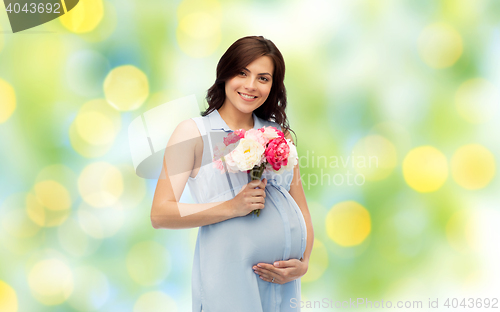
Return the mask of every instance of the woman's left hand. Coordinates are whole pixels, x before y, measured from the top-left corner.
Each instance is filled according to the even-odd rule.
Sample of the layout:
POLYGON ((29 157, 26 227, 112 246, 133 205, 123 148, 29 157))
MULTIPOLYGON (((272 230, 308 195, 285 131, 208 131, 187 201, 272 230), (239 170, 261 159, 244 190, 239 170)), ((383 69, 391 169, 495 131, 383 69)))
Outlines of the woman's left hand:
POLYGON ((295 259, 291 259, 286 261, 277 261, 272 264, 263 263, 259 263, 253 266, 254 272, 259 275, 262 280, 266 281, 281 284, 287 283, 303 276, 307 272, 308 266, 308 262, 303 260, 295 259))

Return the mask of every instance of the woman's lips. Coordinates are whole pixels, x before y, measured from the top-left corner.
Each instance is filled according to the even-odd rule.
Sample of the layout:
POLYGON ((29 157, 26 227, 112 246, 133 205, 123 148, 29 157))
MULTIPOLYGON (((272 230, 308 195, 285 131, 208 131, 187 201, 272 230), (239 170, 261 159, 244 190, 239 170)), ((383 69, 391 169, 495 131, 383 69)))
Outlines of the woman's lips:
POLYGON ((238 93, 240 97, 241 98, 246 101, 250 102, 255 100, 256 98, 255 96, 242 93, 238 92, 238 93), (248 97, 250 96, 253 98, 248 97), (245 95, 247 96, 244 96, 245 95))

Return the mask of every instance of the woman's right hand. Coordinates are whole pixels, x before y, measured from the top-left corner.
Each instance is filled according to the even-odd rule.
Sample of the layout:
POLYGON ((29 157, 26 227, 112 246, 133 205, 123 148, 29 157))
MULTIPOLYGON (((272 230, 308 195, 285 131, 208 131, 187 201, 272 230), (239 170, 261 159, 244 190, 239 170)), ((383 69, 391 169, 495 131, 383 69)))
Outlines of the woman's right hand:
POLYGON ((265 178, 262 180, 254 180, 245 185, 240 191, 234 198, 230 200, 232 204, 233 209, 233 213, 235 217, 245 216, 254 210, 264 208, 266 194, 265 193, 265 188, 267 184, 267 180, 265 178))

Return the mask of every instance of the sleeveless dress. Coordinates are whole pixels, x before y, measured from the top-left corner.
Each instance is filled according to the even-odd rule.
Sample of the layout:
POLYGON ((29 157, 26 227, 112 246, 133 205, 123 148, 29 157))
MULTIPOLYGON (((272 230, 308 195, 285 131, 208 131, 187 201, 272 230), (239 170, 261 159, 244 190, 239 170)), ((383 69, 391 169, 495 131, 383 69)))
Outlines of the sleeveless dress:
MULTIPOLYGON (((197 236, 192 274, 192 312, 268 312, 301 311, 297 304, 291 304, 291 299, 295 298, 292 302, 296 303, 300 301, 301 285, 299 278, 283 285, 263 281, 251 268, 259 262, 272 264, 276 261, 302 258, 306 247, 307 235, 305 222, 300 209, 289 193, 294 171, 284 171, 281 175, 271 172, 262 174, 268 181, 266 188, 265 208, 261 210, 259 217, 251 214, 200 227, 197 236)), ((195 178, 189 177, 188 182, 192 197, 196 203, 216 202, 230 200, 249 182, 249 176, 246 172, 234 173, 223 173, 212 165, 213 155, 213 146, 232 131, 221 117, 219 111, 215 110, 206 116, 193 118, 203 138, 203 150, 202 165, 195 178)), ((273 126, 281 130, 279 124, 261 119, 253 113, 254 130, 265 126, 273 126)))

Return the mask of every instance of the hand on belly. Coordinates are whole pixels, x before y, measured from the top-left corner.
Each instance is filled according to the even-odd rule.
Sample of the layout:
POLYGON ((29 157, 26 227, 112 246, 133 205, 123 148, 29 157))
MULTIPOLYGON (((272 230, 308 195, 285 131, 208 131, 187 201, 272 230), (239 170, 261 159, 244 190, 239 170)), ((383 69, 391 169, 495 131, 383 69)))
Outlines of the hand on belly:
POLYGON ((290 282, 303 276, 307 272, 308 264, 307 262, 296 259, 291 259, 286 261, 277 261, 273 264, 263 263, 259 263, 252 267, 255 273, 259 275, 262 280, 279 284, 284 284, 290 282))

